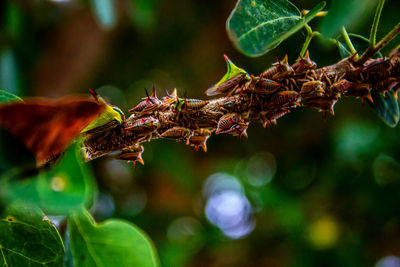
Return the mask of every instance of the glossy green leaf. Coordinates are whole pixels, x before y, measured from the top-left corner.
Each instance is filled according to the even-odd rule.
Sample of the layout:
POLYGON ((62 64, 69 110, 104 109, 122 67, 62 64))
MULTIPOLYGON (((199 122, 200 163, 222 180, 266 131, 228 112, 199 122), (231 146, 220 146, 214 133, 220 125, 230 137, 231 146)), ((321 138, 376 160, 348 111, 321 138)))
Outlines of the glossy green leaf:
POLYGON ((249 56, 255 57, 260 56, 275 48, 283 41, 295 33, 316 16, 316 14, 324 8, 325 2, 320 3, 310 11, 307 15, 302 18, 299 10, 293 4, 288 1, 284 0, 239 0, 234 9, 228 18, 226 26, 229 37, 239 51, 249 56))
POLYGON ((377 90, 372 90, 371 92, 372 98, 374 102, 371 105, 376 112, 377 112, 379 117, 389 126, 393 128, 397 125, 398 122, 400 117, 399 106, 398 102, 394 97, 392 92, 386 92, 386 96, 384 96, 376 91, 377 90))
POLYGON ((340 32, 342 26, 346 26, 346 28, 350 28, 366 20, 364 20, 370 13, 375 5, 376 5, 377 1, 373 0, 365 0, 361 2, 358 0, 333 0, 330 5, 328 9, 328 13, 326 17, 325 16, 321 22, 321 33, 328 37, 333 36, 339 32, 340 32))
POLYGON ((96 19, 102 28, 106 30, 112 29, 115 26, 116 22, 116 9, 114 0, 91 0, 93 11, 95 15, 96 19))
POLYGON ((98 266, 111 266, 115 267, 134 266, 148 267, 155 266, 159 266, 159 260, 152 242, 142 230, 130 223, 116 219, 111 219, 101 223, 96 223, 86 210, 82 209, 80 211, 72 214, 68 220, 71 247, 75 266, 85 267, 98 266))
POLYGON ((2 90, 0 90, 0 103, 10 102, 17 101, 21 101, 23 100, 19 97, 6 91, 2 90))
POLYGON ((96 193, 96 186, 89 170, 79 154, 79 145, 75 142, 67 151, 59 163, 51 169, 41 172, 37 175, 22 179, 16 179, 12 172, 4 174, 0 182, 0 195, 4 201, 11 202, 17 199, 21 199, 33 204, 40 206, 46 213, 53 214, 66 214, 84 204, 88 206, 92 205, 94 197, 96 193))
POLYGON ((40 209, 33 207, 28 208, 24 205, 18 204, 10 206, 0 220, 0 266, 62 266, 63 262, 64 250, 61 238, 53 224, 51 223, 40 209))
MULTIPOLYGON (((360 56, 368 47, 369 45, 369 40, 365 37, 357 34, 349 33, 349 36, 351 40, 354 47, 360 56)), ((345 58, 352 55, 349 48, 343 39, 343 35, 338 38, 338 43, 337 43, 340 54, 342 58, 345 58)), ((384 56, 379 51, 374 57, 376 58, 384 56)))
POLYGON ((18 71, 17 64, 14 53, 11 49, 6 49, 0 52, 0 88, 14 94, 18 92, 19 83, 18 85, 18 71))

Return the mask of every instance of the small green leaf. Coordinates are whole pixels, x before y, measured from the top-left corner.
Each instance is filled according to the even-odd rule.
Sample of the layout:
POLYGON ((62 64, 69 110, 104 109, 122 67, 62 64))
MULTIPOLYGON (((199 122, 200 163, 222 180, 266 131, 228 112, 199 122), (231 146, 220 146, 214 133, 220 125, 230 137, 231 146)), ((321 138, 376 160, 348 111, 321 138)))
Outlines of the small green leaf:
MULTIPOLYGON (((349 36, 354 47, 360 56, 368 47, 369 45, 369 40, 365 37, 357 34, 349 33, 349 36)), ((343 59, 352 55, 349 48, 343 39, 343 35, 338 38, 338 43, 337 43, 340 54, 343 59)), ((374 57, 376 58, 384 56, 379 51, 374 57)))
POLYGON ((6 91, 2 90, 0 90, 0 103, 10 102, 17 101, 22 101, 22 99, 21 98, 6 91))
POLYGON ((97 20, 101 27, 106 30, 112 29, 115 26, 116 22, 116 11, 115 4, 114 0, 91 0, 92 6, 97 20))
POLYGON ((238 67, 225 55, 224 54, 224 58, 226 62, 227 66, 227 71, 225 75, 221 78, 221 80, 208 89, 206 90, 206 94, 210 96, 219 94, 228 90, 233 87, 238 83, 246 79, 250 79, 250 77, 247 72, 243 69, 238 67))
POLYGON ((328 37, 336 35, 340 30, 342 26, 346 26, 346 28, 350 28, 357 25, 365 19, 378 1, 372 0, 365 0, 361 2, 358 0, 334 0, 329 7, 328 11, 328 15, 322 20, 321 25, 321 33, 328 37))
POLYGON ((234 9, 228 18, 226 26, 229 37, 240 52, 252 57, 260 56, 275 48, 283 41, 295 33, 316 16, 316 14, 324 8, 326 2, 321 2, 309 12, 306 16, 302 18, 299 10, 293 4, 286 0, 239 0, 234 9))
POLYGON ((386 96, 385 97, 381 94, 375 90, 371 90, 372 100, 373 98, 374 103, 370 104, 376 112, 377 112, 379 117, 389 126, 393 128, 396 126, 399 120, 400 115, 398 102, 394 97, 392 92, 386 92, 386 96))
POLYGON ((84 204, 88 207, 92 205, 96 192, 96 185, 87 166, 83 161, 79 154, 79 146, 76 142, 68 149, 60 162, 50 170, 42 172, 35 176, 29 178, 17 179, 10 173, 4 174, 0 182, 0 197, 7 202, 11 202, 18 199, 37 205, 49 214, 68 214, 68 213, 84 204))
POLYGON ((0 266, 62 266, 63 262, 64 250, 61 238, 55 226, 51 223, 40 209, 33 207, 28 208, 24 205, 20 204, 11 205, 0 220, 0 266))
POLYGON ((111 219, 101 223, 96 223, 86 210, 82 209, 70 215, 68 222, 71 247, 75 266, 85 267, 98 266, 111 266, 115 267, 132 266, 139 266, 144 267, 159 266, 159 260, 156 251, 152 242, 145 233, 133 224, 116 219, 111 219))

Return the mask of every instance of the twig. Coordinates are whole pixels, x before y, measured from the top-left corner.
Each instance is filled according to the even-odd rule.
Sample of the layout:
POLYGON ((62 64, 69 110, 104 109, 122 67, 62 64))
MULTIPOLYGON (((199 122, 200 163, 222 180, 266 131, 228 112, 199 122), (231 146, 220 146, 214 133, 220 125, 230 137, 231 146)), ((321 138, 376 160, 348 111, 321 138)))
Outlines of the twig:
POLYGON ((357 64, 361 65, 363 64, 369 59, 382 49, 393 39, 400 33, 400 23, 399 23, 384 37, 383 37, 381 41, 380 40, 373 49, 367 49, 361 56, 357 62, 357 64))
POLYGON ((346 43, 350 50, 351 54, 355 55, 355 58, 357 61, 358 57, 357 52, 353 45, 349 36, 344 26, 343 26, 341 30, 342 32, 343 37, 346 43))
POLYGON ((376 36, 378 26, 380 18, 385 1, 386 0, 379 0, 378 5, 376 11, 371 29, 369 41, 369 45, 368 49, 373 49, 375 48, 376 36))

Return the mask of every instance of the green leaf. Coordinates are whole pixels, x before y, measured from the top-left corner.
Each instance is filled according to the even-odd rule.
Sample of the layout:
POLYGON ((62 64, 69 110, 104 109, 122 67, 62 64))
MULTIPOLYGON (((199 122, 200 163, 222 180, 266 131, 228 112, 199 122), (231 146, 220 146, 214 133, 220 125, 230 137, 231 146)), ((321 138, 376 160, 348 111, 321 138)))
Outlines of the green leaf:
POLYGON ((106 30, 112 29, 115 25, 116 23, 116 11, 115 4, 114 0, 91 0, 92 7, 95 14, 97 20, 101 27, 106 30))
POLYGON ((6 91, 2 90, 0 90, 0 103, 3 103, 17 101, 22 101, 22 99, 21 98, 6 91))
POLYGON ((321 2, 309 12, 306 16, 302 18, 299 10, 293 4, 286 0, 239 0, 229 17, 226 24, 227 31, 230 38, 239 51, 249 56, 253 57, 260 56, 275 48, 283 41, 295 33, 303 27, 316 16, 316 14, 324 8, 326 2, 321 2))
POLYGON ((0 53, 0 88, 12 93, 17 93, 19 88, 18 77, 18 69, 16 60, 13 51, 10 49, 6 49, 0 53))
POLYGON ((88 207, 92 205, 96 192, 96 185, 87 166, 83 161, 79 154, 79 146, 76 142, 68 149, 60 162, 48 171, 41 172, 36 176, 23 179, 15 179, 12 172, 4 174, 0 182, 0 195, 4 201, 11 202, 18 199, 40 206, 46 213, 53 214, 68 214, 68 213, 84 204, 88 207))
POLYGON ((377 1, 373 0, 365 0, 361 2, 358 0, 334 0, 329 7, 328 11, 328 15, 321 21, 321 33, 326 36, 329 37, 336 35, 340 30, 342 26, 346 26, 346 28, 352 27, 363 22, 375 5, 376 5, 377 1))
MULTIPOLYGON (((349 33, 349 36, 351 40, 354 47, 360 56, 366 49, 367 49, 369 44, 369 40, 365 37, 357 34, 349 33)), ((344 41, 342 36, 341 35, 338 39, 338 43, 337 43, 340 54, 343 59, 352 55, 350 51, 350 49, 344 41)), ((381 57, 383 56, 380 51, 373 57, 376 58, 381 57)))
POLYGON ((156 251, 152 242, 144 232, 131 223, 116 219, 111 219, 101 223, 96 223, 86 210, 82 209, 70 215, 68 222, 71 247, 75 266, 85 267, 98 266, 114 266, 112 267, 135 266, 147 267, 154 266, 159 266, 159 260, 156 251))
POLYGON ((386 92, 386 97, 385 97, 376 90, 371 90, 372 100, 373 98, 374 103, 370 104, 376 112, 377 112, 379 117, 389 126, 393 128, 396 126, 399 120, 400 115, 398 102, 394 97, 392 92, 386 92))
POLYGON ((62 266, 63 262, 64 250, 61 238, 54 225, 51 223, 40 209, 32 207, 28 208, 24 205, 20 204, 16 204, 9 207, 5 214, 0 220, 0 266, 62 266))

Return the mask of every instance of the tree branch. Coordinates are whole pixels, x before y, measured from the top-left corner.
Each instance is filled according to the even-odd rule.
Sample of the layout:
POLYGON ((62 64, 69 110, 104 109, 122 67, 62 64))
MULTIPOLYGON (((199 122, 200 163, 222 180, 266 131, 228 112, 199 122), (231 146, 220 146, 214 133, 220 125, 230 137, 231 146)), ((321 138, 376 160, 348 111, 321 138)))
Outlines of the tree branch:
POLYGON ((335 102, 344 97, 357 97, 362 99, 366 98, 372 100, 370 92, 375 89, 381 93, 389 91, 396 93, 400 90, 400 50, 391 51, 390 58, 370 59, 362 65, 356 65, 351 57, 343 59, 336 64, 317 69, 315 63, 307 55, 290 66, 286 60, 274 64, 267 70, 256 77, 252 76, 248 79, 237 79, 231 83, 230 91, 226 96, 205 101, 187 99, 173 95, 168 95, 161 101, 155 96, 150 96, 141 102, 146 108, 139 105, 133 109, 133 115, 127 119, 125 123, 103 134, 86 134, 83 144, 86 160, 90 160, 107 155, 111 155, 118 159, 133 161, 141 161, 141 154, 144 148, 139 144, 159 138, 172 139, 197 148, 201 147, 206 151, 206 141, 214 130, 217 134, 226 133, 242 136, 246 136, 246 130, 250 122, 261 122, 264 127, 272 127, 280 117, 300 107, 310 107, 316 109, 326 115, 329 111, 333 116, 335 102))

